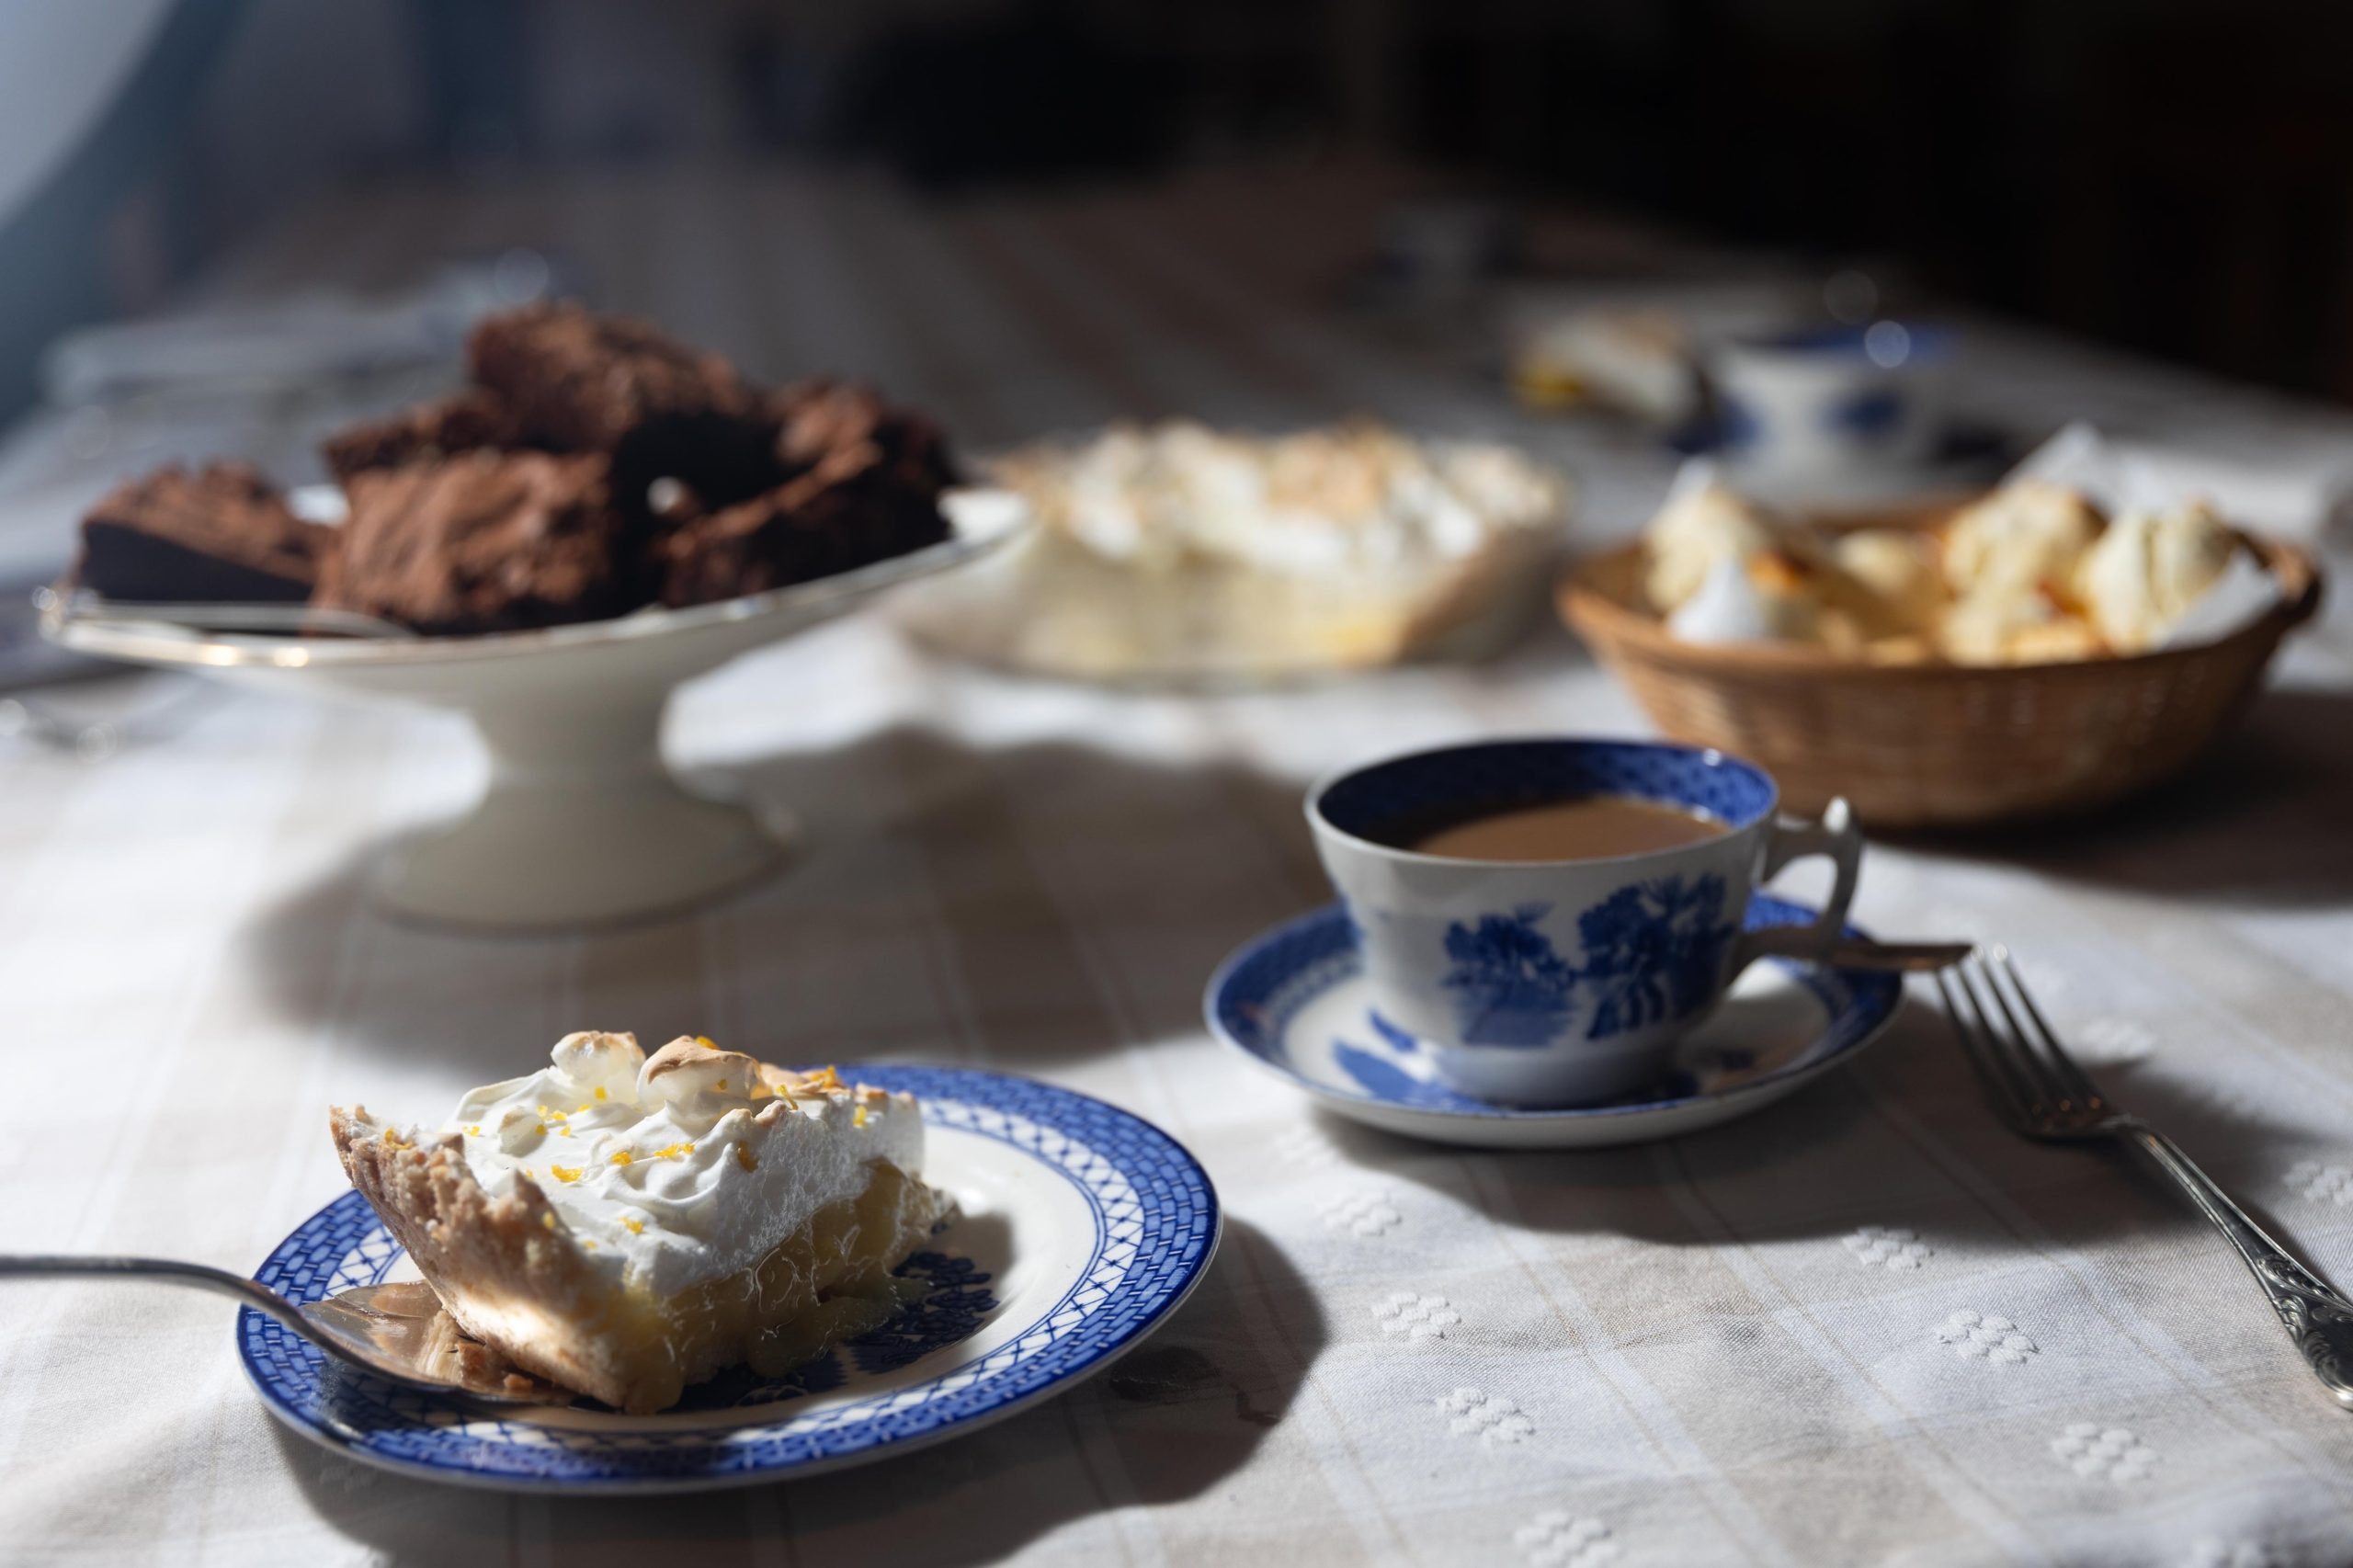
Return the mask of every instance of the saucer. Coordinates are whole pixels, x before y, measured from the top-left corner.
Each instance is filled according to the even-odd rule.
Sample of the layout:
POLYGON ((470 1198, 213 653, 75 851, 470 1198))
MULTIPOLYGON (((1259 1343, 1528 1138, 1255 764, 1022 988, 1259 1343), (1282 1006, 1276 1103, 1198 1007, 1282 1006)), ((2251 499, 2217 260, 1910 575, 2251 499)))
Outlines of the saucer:
MULTIPOLYGON (((1765 1107, 1856 1055, 1882 1032, 1903 999, 1901 978, 1894 973, 1832 969, 1778 958, 1758 962, 1738 979, 1717 1011, 1678 1045, 1677 1060, 1661 1083, 1600 1105, 1551 1108, 1505 1107, 1463 1096, 1437 1080, 1427 1048, 1370 1009, 1353 927, 1336 903, 1269 931, 1235 951, 1213 975, 1203 1001, 1209 1023, 1220 1039, 1336 1112, 1382 1130, 1448 1143, 1486 1147, 1559 1148, 1599 1147, 1670 1137, 1728 1121, 1765 1107)), ((1761 892, 1752 896, 1745 919, 1749 928, 1812 922, 1817 912, 1761 892)))
MULTIPOLYGON (((841 1066, 844 1077, 919 1096, 926 1131, 926 1179, 957 1199, 960 1215, 897 1271, 932 1288, 893 1321, 776 1380, 740 1369, 692 1389, 679 1407, 654 1416, 627 1416, 597 1405, 494 1409, 353 1374, 255 1310, 241 1312, 236 1331, 243 1363, 271 1413, 304 1437, 360 1461, 425 1479, 500 1490, 642 1494, 746 1485, 813 1473, 908 1451, 1004 1418, 1104 1369, 1159 1326, 1203 1278, 1220 1238, 1221 1211, 1209 1177, 1186 1149, 1150 1123, 1097 1099, 1033 1081, 974 1070, 841 1066)), ((416 1275, 399 1246, 358 1192, 343 1193, 279 1245, 254 1278, 300 1303, 347 1289, 416 1275)))

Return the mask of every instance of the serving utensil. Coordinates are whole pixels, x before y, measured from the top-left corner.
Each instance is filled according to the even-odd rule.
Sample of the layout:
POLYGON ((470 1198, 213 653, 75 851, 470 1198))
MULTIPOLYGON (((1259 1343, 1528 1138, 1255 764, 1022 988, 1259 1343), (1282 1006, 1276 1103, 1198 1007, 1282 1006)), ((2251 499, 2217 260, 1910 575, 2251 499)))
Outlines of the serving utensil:
POLYGON ((225 1270, 178 1260, 130 1256, 0 1256, 0 1278, 60 1278, 144 1280, 203 1290, 227 1296, 264 1313, 347 1368, 438 1394, 455 1392, 489 1405, 568 1404, 575 1398, 569 1392, 516 1372, 492 1351, 461 1335, 428 1286, 419 1282, 398 1282, 354 1288, 316 1302, 298 1304, 257 1282, 225 1270))
POLYGON ((2264 1290, 2292 1342, 2338 1403, 2353 1410, 2353 1303, 2286 1251, 2228 1197, 2172 1140, 2109 1098, 2067 1053, 2035 1004, 2005 948, 1995 944, 1936 977, 1952 1026, 1995 1109, 2022 1136, 2047 1142, 2120 1141, 2146 1153, 2231 1243, 2264 1290))

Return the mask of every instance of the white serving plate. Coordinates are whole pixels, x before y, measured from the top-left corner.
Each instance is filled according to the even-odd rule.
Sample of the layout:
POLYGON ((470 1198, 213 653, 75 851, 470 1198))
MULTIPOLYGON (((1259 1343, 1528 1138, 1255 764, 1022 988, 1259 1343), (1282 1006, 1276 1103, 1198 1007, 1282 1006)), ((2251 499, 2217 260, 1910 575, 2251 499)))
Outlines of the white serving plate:
POLYGON ((468 814, 391 849, 379 869, 377 893, 393 912, 439 924, 508 931, 595 926, 684 910, 767 874, 780 863, 790 833, 780 816, 689 792, 664 765, 658 743, 663 714, 676 687, 735 657, 849 612, 884 590, 972 562, 1019 535, 1029 522, 1025 505, 1006 491, 967 490, 942 497, 952 537, 929 548, 815 582, 687 609, 651 608, 614 619, 472 637, 326 637, 216 631, 174 624, 129 608, 53 595, 44 614, 43 633, 76 652, 295 694, 428 705, 465 713, 484 743, 492 767, 486 792, 468 814))

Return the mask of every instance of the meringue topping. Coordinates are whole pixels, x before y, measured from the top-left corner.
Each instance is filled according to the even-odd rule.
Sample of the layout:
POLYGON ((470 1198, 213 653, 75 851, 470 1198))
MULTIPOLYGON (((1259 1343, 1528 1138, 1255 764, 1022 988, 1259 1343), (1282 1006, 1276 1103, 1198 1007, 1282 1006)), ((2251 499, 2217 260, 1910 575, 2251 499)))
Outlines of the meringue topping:
POLYGON ((532 1183, 552 1205, 555 1226, 579 1243, 588 1261, 621 1284, 662 1296, 745 1269, 809 1221, 818 1210, 865 1191, 872 1161, 888 1161, 911 1176, 920 1173, 924 1133, 913 1096, 844 1084, 831 1067, 801 1074, 683 1036, 647 1057, 631 1034, 581 1031, 557 1041, 545 1070, 470 1091, 438 1132, 373 1122, 387 1142, 421 1144, 454 1139, 476 1180, 495 1197, 532 1183))

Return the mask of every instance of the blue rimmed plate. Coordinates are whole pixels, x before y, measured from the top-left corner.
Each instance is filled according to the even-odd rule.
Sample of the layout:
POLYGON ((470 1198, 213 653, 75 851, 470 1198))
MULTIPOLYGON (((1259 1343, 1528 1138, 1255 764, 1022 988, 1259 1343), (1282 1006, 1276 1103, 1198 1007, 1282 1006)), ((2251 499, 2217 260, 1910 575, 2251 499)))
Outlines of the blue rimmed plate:
MULTIPOLYGON (((932 1290, 892 1323, 779 1381, 740 1372, 695 1389, 676 1411, 633 1418, 596 1407, 496 1411, 348 1373, 256 1311, 241 1312, 237 1329, 243 1362, 271 1411, 302 1435, 359 1460, 424 1478, 498 1489, 635 1494, 707 1489, 797 1477, 924 1446, 1002 1418, 1102 1369, 1156 1328, 1202 1278, 1217 1244, 1222 1217, 1211 1183, 1190 1153, 1148 1122, 1096 1099, 1033 1081, 968 1069, 842 1066, 844 1077, 918 1096, 926 1126, 926 1178, 958 1199, 961 1216, 900 1271, 929 1279, 932 1290)), ((299 1302, 415 1272, 363 1198, 350 1191, 324 1207, 277 1248, 255 1278, 299 1302)))
MULTIPOLYGON (((1449 1143, 1489 1147, 1565 1148, 1606 1146, 1673 1136, 1718 1124, 1762 1108, 1855 1055, 1881 1033, 1902 1001, 1901 978, 1892 973, 1834 970, 1778 959, 1759 962, 1740 977, 1716 1013, 1680 1043, 1674 1067, 1650 1088, 1599 1106, 1518 1109, 1469 1098, 1436 1081, 1427 1050, 1370 1008, 1353 930, 1342 906, 1336 903, 1267 932, 1230 956, 1209 983, 1204 1006, 1211 1029, 1230 1045, 1337 1113, 1384 1130, 1449 1143)), ((1810 923, 1817 912, 1760 892, 1749 902, 1749 927, 1810 923)))

